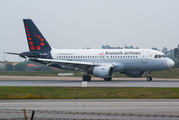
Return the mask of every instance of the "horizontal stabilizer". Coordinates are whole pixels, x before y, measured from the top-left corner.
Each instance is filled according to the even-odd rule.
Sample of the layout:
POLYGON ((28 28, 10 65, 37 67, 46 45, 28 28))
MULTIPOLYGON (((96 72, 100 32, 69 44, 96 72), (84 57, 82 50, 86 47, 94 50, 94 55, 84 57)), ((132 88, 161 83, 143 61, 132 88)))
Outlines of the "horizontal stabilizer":
POLYGON ((11 54, 16 55, 20 55, 22 54, 18 53, 6 52, 6 54, 11 54))

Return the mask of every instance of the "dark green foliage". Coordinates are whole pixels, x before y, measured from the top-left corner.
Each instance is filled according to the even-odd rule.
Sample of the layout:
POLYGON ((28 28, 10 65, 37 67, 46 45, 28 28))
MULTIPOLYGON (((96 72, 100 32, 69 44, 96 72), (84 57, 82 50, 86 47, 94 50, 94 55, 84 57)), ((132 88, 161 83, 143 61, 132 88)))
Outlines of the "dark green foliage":
POLYGON ((17 71, 25 71, 25 68, 27 68, 26 64, 20 63, 14 66, 16 72, 17 71))
POLYGON ((14 71, 14 68, 12 64, 7 64, 6 69, 6 71, 14 71))

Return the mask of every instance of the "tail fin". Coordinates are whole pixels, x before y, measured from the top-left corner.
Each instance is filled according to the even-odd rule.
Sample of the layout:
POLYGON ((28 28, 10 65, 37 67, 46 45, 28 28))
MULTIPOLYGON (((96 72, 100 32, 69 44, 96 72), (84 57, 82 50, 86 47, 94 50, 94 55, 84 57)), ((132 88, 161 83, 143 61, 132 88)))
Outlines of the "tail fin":
POLYGON ((50 45, 48 43, 44 37, 35 25, 31 19, 23 19, 25 30, 27 38, 27 41, 29 46, 29 50, 32 51, 50 51, 51 49, 50 45))

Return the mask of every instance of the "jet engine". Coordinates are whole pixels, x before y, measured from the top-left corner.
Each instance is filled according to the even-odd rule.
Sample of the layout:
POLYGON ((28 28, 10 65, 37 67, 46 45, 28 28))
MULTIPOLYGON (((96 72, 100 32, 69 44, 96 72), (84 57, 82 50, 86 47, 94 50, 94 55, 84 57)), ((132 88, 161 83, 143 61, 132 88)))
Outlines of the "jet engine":
POLYGON ((106 65, 108 66, 100 66, 94 67, 93 72, 94 76, 104 78, 112 78, 112 77, 114 74, 114 66, 110 65, 106 65))
POLYGON ((126 76, 135 77, 142 77, 146 74, 145 73, 144 71, 129 71, 125 72, 120 72, 122 73, 128 75, 126 76))

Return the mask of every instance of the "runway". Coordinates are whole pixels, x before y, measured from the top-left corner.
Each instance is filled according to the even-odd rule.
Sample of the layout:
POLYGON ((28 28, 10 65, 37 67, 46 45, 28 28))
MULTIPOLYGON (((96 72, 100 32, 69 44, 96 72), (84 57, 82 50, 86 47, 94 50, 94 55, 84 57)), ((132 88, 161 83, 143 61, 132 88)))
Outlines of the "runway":
MULTIPOLYGON (((149 120, 179 120, 179 100, 177 99, 161 100, 163 99, 147 99, 149 100, 141 99, 89 99, 91 100, 85 99, 74 99, 72 100, 66 99, 64 100, 0 100, 0 119, 4 119, 8 120, 13 119, 24 119, 23 109, 26 108, 27 116, 29 120, 31 116, 32 110, 35 110, 35 114, 34 118, 37 119, 44 119, 42 120, 50 119, 52 120, 62 118, 60 119, 72 120, 76 119, 81 120, 90 120, 88 119, 96 120, 98 119, 103 120, 107 119, 111 120, 113 119, 120 120, 144 120, 142 119, 149 120)), ((13 76, 0 76, 0 86, 44 86, 67 87, 82 87, 82 81, 80 77, 33 77, 27 76, 29 77, 13 76)), ((93 77, 91 81, 87 83, 87 87, 179 87, 179 79, 174 79, 154 78, 153 81, 148 82, 145 78, 115 78, 111 81, 105 81, 102 79, 93 77)))
MULTIPOLYGON (((82 82, 81 77, 42 77, 20 76, 0 76, 0 86, 40 86, 63 87, 82 87, 82 82)), ((153 78, 153 81, 146 81, 146 78, 113 78, 113 80, 111 81, 104 81, 103 79, 94 77, 90 82, 87 82, 87 87, 179 87, 179 79, 158 78, 153 78)))
POLYGON ((152 120, 150 119, 157 120, 177 120, 179 117, 179 100, 164 100, 160 99, 156 100, 145 100, 136 99, 132 100, 122 99, 111 99, 107 100, 103 99, 82 99, 78 100, 0 100, 0 119, 5 118, 23 118, 23 113, 22 109, 26 108, 27 112, 27 117, 31 117, 31 111, 35 109, 35 116, 33 116, 37 119, 44 118, 52 118, 80 119, 115 119, 121 119, 126 120, 130 119, 135 120, 152 120))

